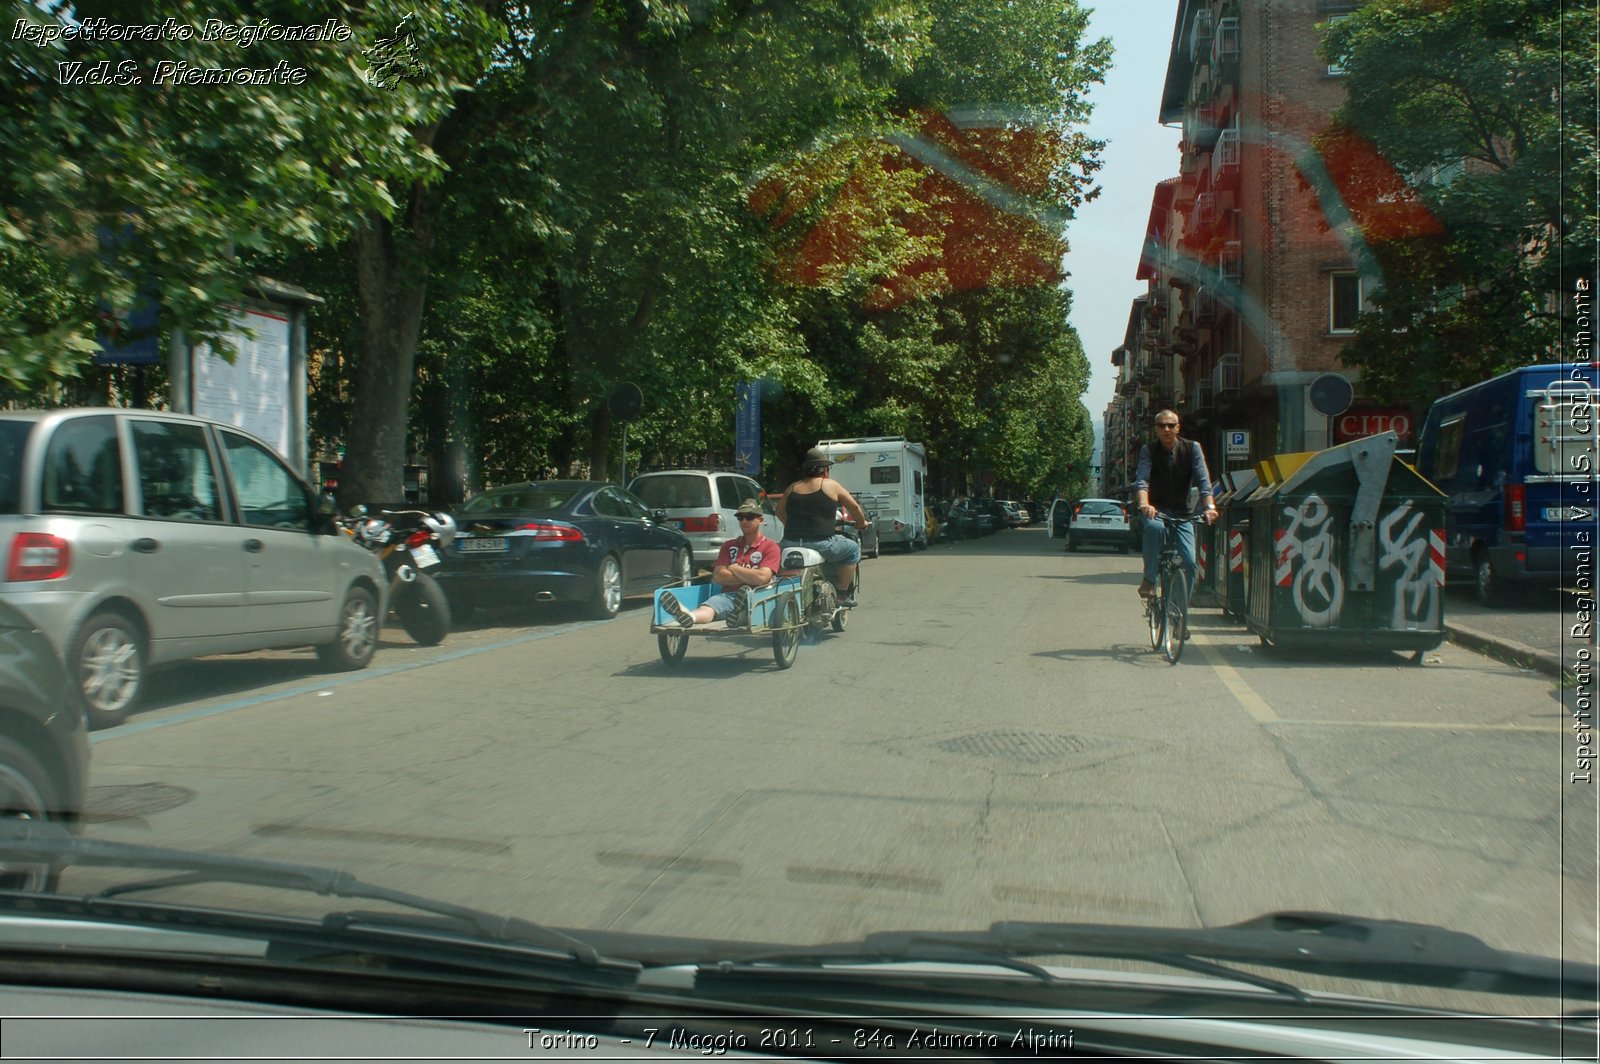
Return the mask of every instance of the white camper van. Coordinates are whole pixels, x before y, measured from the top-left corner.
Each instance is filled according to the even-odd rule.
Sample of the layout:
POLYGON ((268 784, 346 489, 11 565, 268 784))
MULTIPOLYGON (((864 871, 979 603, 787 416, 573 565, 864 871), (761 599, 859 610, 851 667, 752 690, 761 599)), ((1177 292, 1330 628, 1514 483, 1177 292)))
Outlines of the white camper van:
POLYGON ((833 463, 830 475, 852 493, 866 510, 876 513, 873 521, 882 543, 903 545, 908 550, 927 549, 925 502, 926 454, 922 444, 907 441, 904 437, 865 437, 861 438, 821 440, 818 445, 833 463))

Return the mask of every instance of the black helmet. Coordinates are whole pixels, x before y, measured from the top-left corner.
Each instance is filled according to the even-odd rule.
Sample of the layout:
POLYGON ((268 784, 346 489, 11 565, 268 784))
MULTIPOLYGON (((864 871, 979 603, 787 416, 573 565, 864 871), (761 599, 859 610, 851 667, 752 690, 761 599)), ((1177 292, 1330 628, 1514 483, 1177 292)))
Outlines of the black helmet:
POLYGON ((807 451, 801 464, 801 468, 808 472, 820 469, 824 471, 831 465, 831 461, 826 452, 820 447, 812 447, 807 451))

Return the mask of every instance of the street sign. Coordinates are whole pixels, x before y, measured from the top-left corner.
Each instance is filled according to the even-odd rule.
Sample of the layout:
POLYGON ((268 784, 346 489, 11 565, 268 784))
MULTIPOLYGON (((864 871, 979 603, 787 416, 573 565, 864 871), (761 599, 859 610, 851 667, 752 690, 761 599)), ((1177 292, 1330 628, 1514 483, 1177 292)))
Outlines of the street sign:
POLYGON ((642 393, 638 386, 630 382, 625 382, 616 386, 608 398, 608 408, 612 418, 618 421, 626 422, 636 419, 642 408, 642 393))
POLYGON ((1246 430, 1228 430, 1225 434, 1227 456, 1231 458, 1236 457, 1247 457, 1250 450, 1250 432, 1246 430))
POLYGON ((1312 381, 1309 388, 1310 403, 1315 411, 1330 417, 1334 417, 1345 412, 1353 402, 1354 392, 1351 382, 1344 375, 1330 372, 1321 374, 1312 381))

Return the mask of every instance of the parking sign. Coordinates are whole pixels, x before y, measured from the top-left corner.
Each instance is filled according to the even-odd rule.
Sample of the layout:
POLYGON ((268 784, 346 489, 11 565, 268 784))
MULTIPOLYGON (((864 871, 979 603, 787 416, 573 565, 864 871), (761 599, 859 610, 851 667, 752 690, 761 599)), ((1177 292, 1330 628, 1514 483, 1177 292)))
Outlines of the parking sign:
POLYGON ((1243 457, 1248 456, 1250 448, 1250 434, 1248 430, 1229 430, 1225 433, 1226 439, 1226 452, 1229 457, 1243 457))

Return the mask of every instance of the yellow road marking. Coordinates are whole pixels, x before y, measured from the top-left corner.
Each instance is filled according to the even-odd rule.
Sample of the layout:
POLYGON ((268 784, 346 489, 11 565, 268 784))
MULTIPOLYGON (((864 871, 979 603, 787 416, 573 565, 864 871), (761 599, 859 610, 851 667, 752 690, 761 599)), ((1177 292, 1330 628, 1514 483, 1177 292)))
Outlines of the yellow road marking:
POLYGON ((1527 725, 1456 722, 1301 720, 1280 718, 1271 707, 1216 650, 1209 640, 1200 640, 1191 635, 1190 644, 1199 650, 1231 693, 1249 715, 1259 723, 1319 727, 1337 727, 1499 732, 1535 732, 1551 729, 1564 730, 1564 721, 1559 719, 1527 725))
POLYGON ((1275 723, 1280 719, 1267 702, 1247 684, 1235 669, 1223 659, 1207 640, 1202 641, 1191 638, 1190 642, 1200 650, 1224 684, 1251 717, 1261 723, 1275 723))

